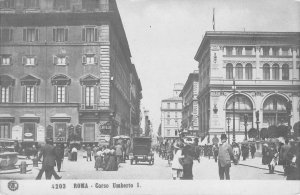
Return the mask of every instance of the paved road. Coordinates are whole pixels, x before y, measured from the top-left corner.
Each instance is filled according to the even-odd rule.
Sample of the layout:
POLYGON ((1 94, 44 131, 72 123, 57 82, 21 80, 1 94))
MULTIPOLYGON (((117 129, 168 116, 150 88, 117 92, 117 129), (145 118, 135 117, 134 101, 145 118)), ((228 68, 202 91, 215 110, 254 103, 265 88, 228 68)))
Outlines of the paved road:
MULTIPOLYGON (((147 179, 151 180, 155 179, 166 180, 171 180, 171 167, 168 165, 166 160, 163 160, 156 155, 155 156, 155 161, 154 165, 142 164, 134 165, 130 165, 129 160, 125 163, 121 163, 118 171, 112 171, 108 172, 104 171, 96 171, 94 168, 94 161, 88 163, 85 158, 84 159, 81 152, 79 156, 77 162, 72 162, 65 159, 63 165, 62 172, 58 173, 60 175, 65 179, 147 179)), ((269 174, 267 169, 263 169, 261 166, 256 168, 255 167, 240 165, 232 165, 230 172, 232 180, 284 180, 285 178, 281 173, 269 174)), ((210 159, 202 157, 200 163, 194 160, 193 172, 195 180, 219 180, 217 163, 215 163, 213 159, 210 159)), ((11 174, 0 174, 0 179, 25 179, 27 180, 34 179, 38 173, 38 168, 34 168, 26 174, 21 174, 17 173, 11 174)), ((248 158, 249 162, 252 160, 248 158)))

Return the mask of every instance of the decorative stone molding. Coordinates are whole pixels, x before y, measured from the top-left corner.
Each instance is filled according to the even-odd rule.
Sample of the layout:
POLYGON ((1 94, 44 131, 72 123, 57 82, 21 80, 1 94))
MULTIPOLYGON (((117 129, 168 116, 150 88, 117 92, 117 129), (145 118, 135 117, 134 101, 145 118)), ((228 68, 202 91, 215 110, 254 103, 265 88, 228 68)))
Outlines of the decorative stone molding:
POLYGON ((219 51, 220 50, 220 46, 216 45, 211 45, 211 50, 214 51, 219 51))

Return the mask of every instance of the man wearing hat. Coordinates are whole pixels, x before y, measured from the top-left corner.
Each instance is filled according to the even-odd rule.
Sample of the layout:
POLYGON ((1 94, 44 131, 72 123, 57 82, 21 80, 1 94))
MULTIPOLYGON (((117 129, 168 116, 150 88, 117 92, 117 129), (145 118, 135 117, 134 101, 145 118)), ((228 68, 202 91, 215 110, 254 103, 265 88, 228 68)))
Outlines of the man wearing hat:
POLYGON ((225 173, 226 180, 230 180, 230 175, 229 173, 231 165, 231 159, 233 159, 233 154, 232 147, 225 141, 227 141, 227 137, 226 134, 222 134, 221 137, 221 143, 219 147, 218 157, 218 161, 219 173, 220 180, 224 180, 224 175, 225 173))

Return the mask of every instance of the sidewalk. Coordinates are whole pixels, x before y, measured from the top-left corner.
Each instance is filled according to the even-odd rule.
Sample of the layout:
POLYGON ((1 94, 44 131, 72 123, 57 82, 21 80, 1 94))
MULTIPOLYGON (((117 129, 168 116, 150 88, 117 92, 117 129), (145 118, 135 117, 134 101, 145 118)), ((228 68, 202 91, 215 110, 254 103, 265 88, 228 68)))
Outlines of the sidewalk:
MULTIPOLYGON (((256 168, 268 170, 268 165, 263 165, 262 162, 262 157, 255 157, 254 159, 251 158, 247 158, 244 162, 241 157, 241 160, 240 160, 238 165, 251 167, 256 168)), ((275 168, 275 172, 280 173, 284 173, 283 166, 281 165, 276 165, 275 168)))

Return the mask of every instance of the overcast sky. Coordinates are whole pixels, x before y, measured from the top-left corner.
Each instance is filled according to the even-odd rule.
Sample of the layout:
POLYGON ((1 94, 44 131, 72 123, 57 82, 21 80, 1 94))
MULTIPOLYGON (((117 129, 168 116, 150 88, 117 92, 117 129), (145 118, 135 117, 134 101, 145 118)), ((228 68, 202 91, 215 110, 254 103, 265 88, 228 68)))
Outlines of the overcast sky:
POLYGON ((275 31, 279 32, 292 31, 300 31, 300 0, 117 0, 118 7, 120 12, 132 55, 132 61, 135 65, 142 84, 143 91, 142 108, 144 107, 150 111, 150 118, 153 123, 154 131, 157 131, 160 121, 160 108, 161 100, 172 96, 173 84, 178 82, 185 83, 189 74, 193 71, 197 69, 197 63, 194 59, 197 50, 206 31, 212 31, 212 11, 215 7, 215 15, 216 31, 258 31, 275 31))

